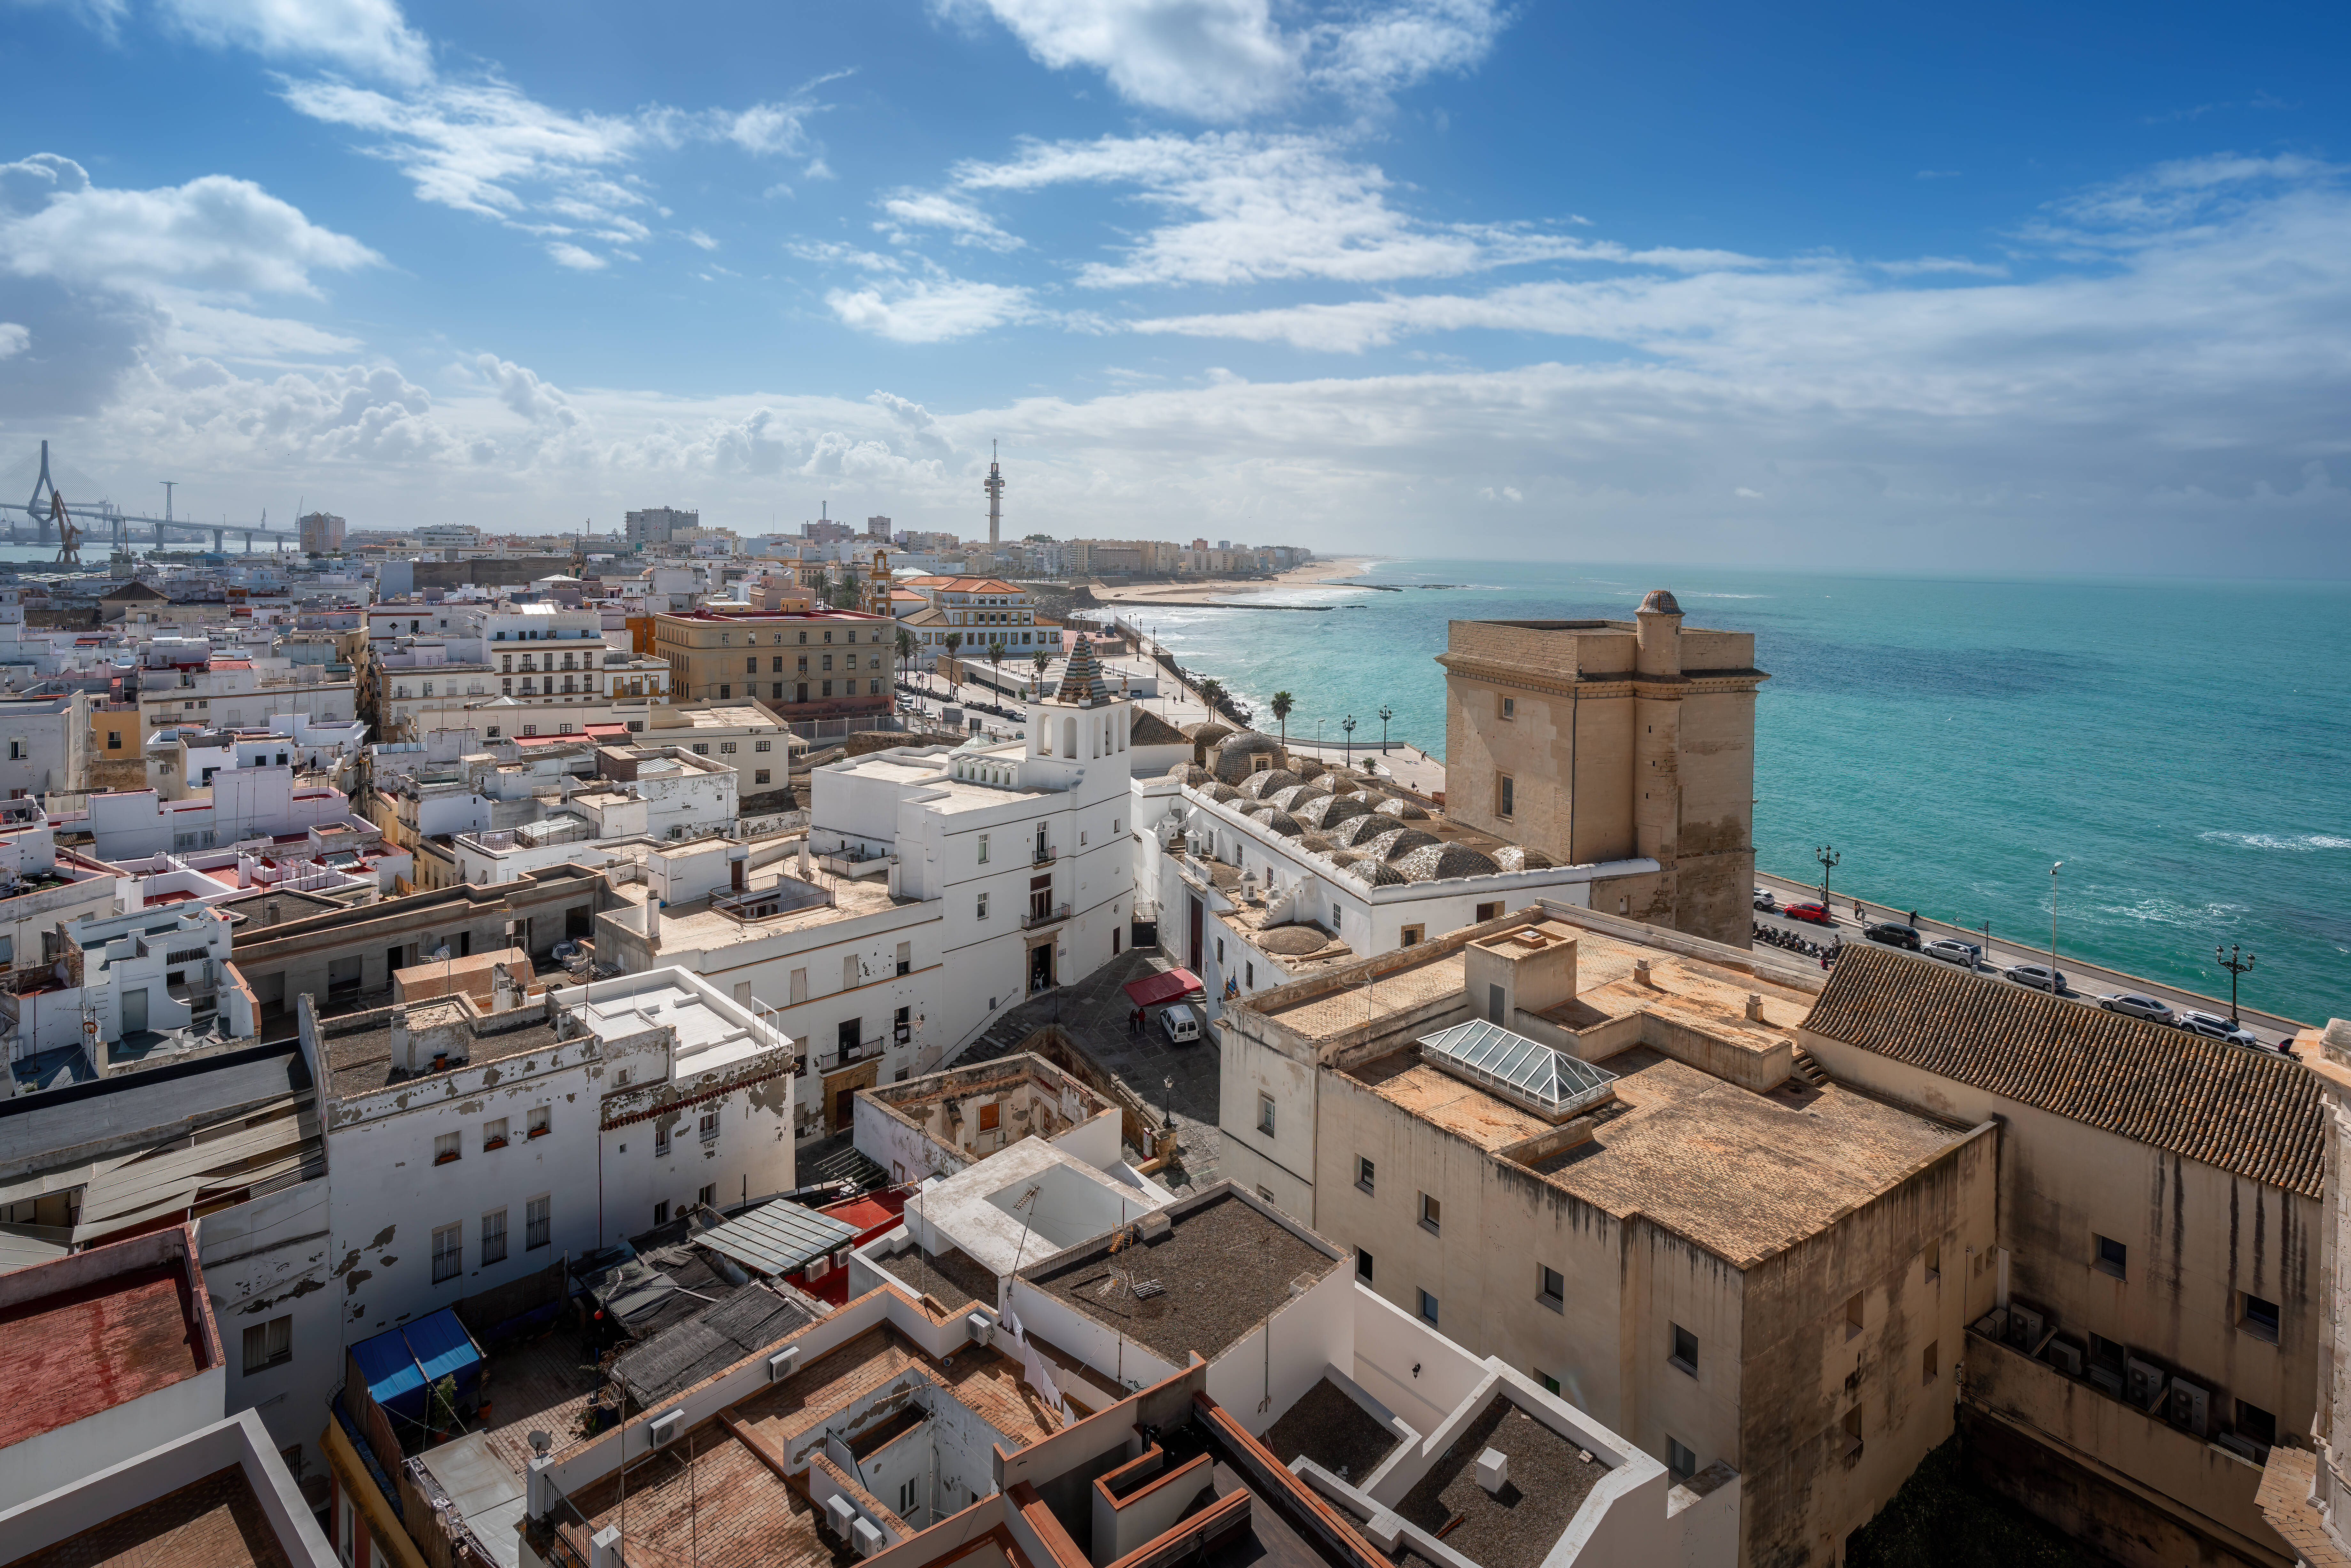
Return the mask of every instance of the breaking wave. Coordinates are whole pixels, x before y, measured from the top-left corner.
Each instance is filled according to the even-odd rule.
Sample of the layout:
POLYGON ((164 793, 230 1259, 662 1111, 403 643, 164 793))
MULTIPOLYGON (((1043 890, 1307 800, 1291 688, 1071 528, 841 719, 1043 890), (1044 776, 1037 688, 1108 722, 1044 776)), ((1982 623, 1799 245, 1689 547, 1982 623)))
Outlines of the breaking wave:
POLYGON ((2351 836, 2323 834, 2293 834, 2251 833, 2215 830, 2202 832, 2199 836, 2203 841, 2231 844, 2251 849, 2303 852, 2351 849, 2351 836))

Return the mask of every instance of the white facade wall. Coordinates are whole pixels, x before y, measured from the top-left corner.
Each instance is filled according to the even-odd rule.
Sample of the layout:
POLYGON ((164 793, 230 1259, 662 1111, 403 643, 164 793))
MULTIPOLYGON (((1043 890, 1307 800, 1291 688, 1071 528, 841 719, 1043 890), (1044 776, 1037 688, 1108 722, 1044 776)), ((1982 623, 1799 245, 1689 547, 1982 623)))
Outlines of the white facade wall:
POLYGON ((89 694, 78 694, 68 697, 0 702, 0 799, 15 799, 51 791, 78 789, 83 787, 90 728, 89 694))
POLYGON ((341 1295, 334 1287, 328 1181, 320 1176, 204 1217, 197 1222, 200 1257, 226 1358, 227 1409, 257 1411, 277 1451, 299 1445, 312 1464, 324 1463, 318 1443, 324 1425, 320 1414, 342 1379, 341 1295), (291 1359, 247 1372, 241 1354, 245 1329, 291 1316, 291 1359))

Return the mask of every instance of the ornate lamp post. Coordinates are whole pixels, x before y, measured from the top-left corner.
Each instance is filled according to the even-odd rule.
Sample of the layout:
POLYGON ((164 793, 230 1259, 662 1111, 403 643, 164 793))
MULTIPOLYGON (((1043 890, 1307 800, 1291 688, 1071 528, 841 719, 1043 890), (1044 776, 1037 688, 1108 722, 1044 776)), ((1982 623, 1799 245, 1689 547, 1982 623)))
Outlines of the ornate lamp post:
POLYGON ((1382 751, 1384 755, 1388 751, 1388 726, 1394 716, 1392 708, 1384 704, 1378 711, 1378 715, 1383 726, 1382 751))
POLYGON ((1352 734, 1356 726, 1356 721, 1351 714, 1343 719, 1341 727, 1346 737, 1345 749, 1343 753, 1346 765, 1352 768, 1352 734))
POLYGON ((1816 849, 1815 857, 1823 868, 1822 904, 1824 910, 1829 909, 1830 873, 1841 861, 1841 855, 1830 846, 1823 845, 1816 849))
POLYGON ((2252 971, 2256 965, 2255 955, 2245 953, 2240 957, 2241 949, 2238 945, 2230 945, 2224 956, 2221 949, 2216 945, 2216 961, 2231 974, 2231 989, 2230 1022, 2231 1028, 2240 1028, 2238 996, 2239 980, 2242 974, 2252 971))

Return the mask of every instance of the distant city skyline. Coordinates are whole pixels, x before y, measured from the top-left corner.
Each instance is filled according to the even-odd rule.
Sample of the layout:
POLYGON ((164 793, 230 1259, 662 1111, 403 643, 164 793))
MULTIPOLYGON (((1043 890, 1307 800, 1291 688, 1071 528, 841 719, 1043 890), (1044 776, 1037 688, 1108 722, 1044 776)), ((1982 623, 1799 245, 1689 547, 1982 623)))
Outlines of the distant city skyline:
POLYGON ((910 0, 784 13, 736 2, 663 14, 599 1, 551 29, 534 13, 394 0, 91 0, 9 7, 0 35, 43 68, 18 82, 0 188, 0 505, 50 438, 68 496, 142 507, 168 477, 181 515, 239 523, 323 507, 360 532, 464 522, 495 533, 620 535, 625 512, 671 506, 752 538, 832 512, 984 538, 990 443, 1006 471, 1004 536, 1284 541, 1321 550, 1936 571, 2350 577, 2351 215, 2337 77, 2351 22, 2310 7, 1991 9, 1957 22, 1848 5, 1796 18, 1733 7, 1614 14, 1451 0, 1271 6, 1259 0, 910 0))

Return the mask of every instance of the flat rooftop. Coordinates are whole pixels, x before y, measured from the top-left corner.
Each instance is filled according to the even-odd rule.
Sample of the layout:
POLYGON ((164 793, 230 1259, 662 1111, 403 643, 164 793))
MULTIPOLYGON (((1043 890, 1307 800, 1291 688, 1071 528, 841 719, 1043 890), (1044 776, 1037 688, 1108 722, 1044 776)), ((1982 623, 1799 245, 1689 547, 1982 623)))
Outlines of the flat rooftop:
POLYGON ((992 1310, 997 1306, 998 1278, 958 1248, 950 1247, 941 1255, 918 1247, 878 1260, 878 1266, 905 1285, 917 1297, 927 1295, 953 1312, 977 1304, 992 1310))
MULTIPOLYGON (((324 1042, 330 1094, 338 1098, 367 1092, 396 1083, 436 1075, 429 1066, 411 1071, 404 1061, 393 1061, 392 1020, 387 1017, 359 1029, 327 1034, 324 1042)), ((552 1021, 541 1020, 471 1039, 465 1061, 452 1061, 444 1071, 459 1071, 549 1050, 559 1042, 552 1021)), ((455 999, 436 998, 404 1005, 411 1031, 462 1026, 465 1015, 455 999)))
MULTIPOLYGON (((1522 1168, 1615 1216, 1643 1215, 1743 1268, 1750 1267, 1886 1190, 1968 1136, 1964 1129, 1910 1113, 1834 1084, 1817 1089, 1797 1078, 1769 1093, 1756 1093, 1641 1045, 1606 1058, 1602 1065, 1615 1075, 1615 1100, 1598 1113, 1589 1139, 1522 1168)), ((1401 1109, 1489 1152, 1553 1131, 1552 1124, 1422 1060, 1409 1046, 1350 1070, 1348 1075, 1401 1109)))
POLYGON ((1019 1280, 1143 1344, 1179 1366, 1192 1351, 1211 1362, 1290 1299, 1292 1281, 1309 1284, 1346 1265, 1256 1207, 1228 1186, 1158 1211, 1171 1220, 1167 1231, 1113 1254, 1108 1235, 1021 1271, 1019 1280), (1147 1295, 1124 1287, 1102 1294, 1116 1263, 1117 1271, 1136 1285, 1159 1288, 1147 1295))
POLYGON ((1265 1433, 1259 1441, 1284 1466, 1303 1456, 1340 1479, 1359 1485, 1400 1442, 1395 1433, 1326 1375, 1298 1399, 1265 1433))
POLYGON ((16 1562, 12 1568, 291 1568, 291 1563, 241 1464, 230 1464, 151 1501, 120 1513, 16 1562))
MULTIPOLYGON (((912 901, 893 898, 884 877, 841 878, 812 864, 809 877, 800 878, 795 860, 782 862, 793 881, 803 881, 830 891, 834 902, 784 911, 776 916, 740 921, 713 909, 711 895, 671 904, 662 909, 660 946, 706 949, 764 939, 884 911, 912 901)), ((611 889, 613 897, 640 907, 652 894, 643 883, 627 883, 611 889)), ((722 900, 732 895, 723 887, 715 895, 722 900)))
MULTIPOLYGON (((1607 1466, 1536 1419, 1508 1398, 1497 1395, 1396 1506, 1398 1516, 1435 1535, 1481 1568, 1540 1568, 1597 1483, 1609 1472, 1607 1466), (1478 1479, 1477 1462, 1489 1447, 1508 1457, 1507 1481, 1499 1492, 1489 1493, 1478 1479)), ((1394 1560, 1418 1565, 1418 1554, 1401 1547, 1394 1560)))
POLYGON ((185 1267, 160 1261, 0 1308, 0 1336, 11 1348, 0 1361, 0 1450, 186 1380, 206 1370, 205 1326, 190 1292, 185 1267))

